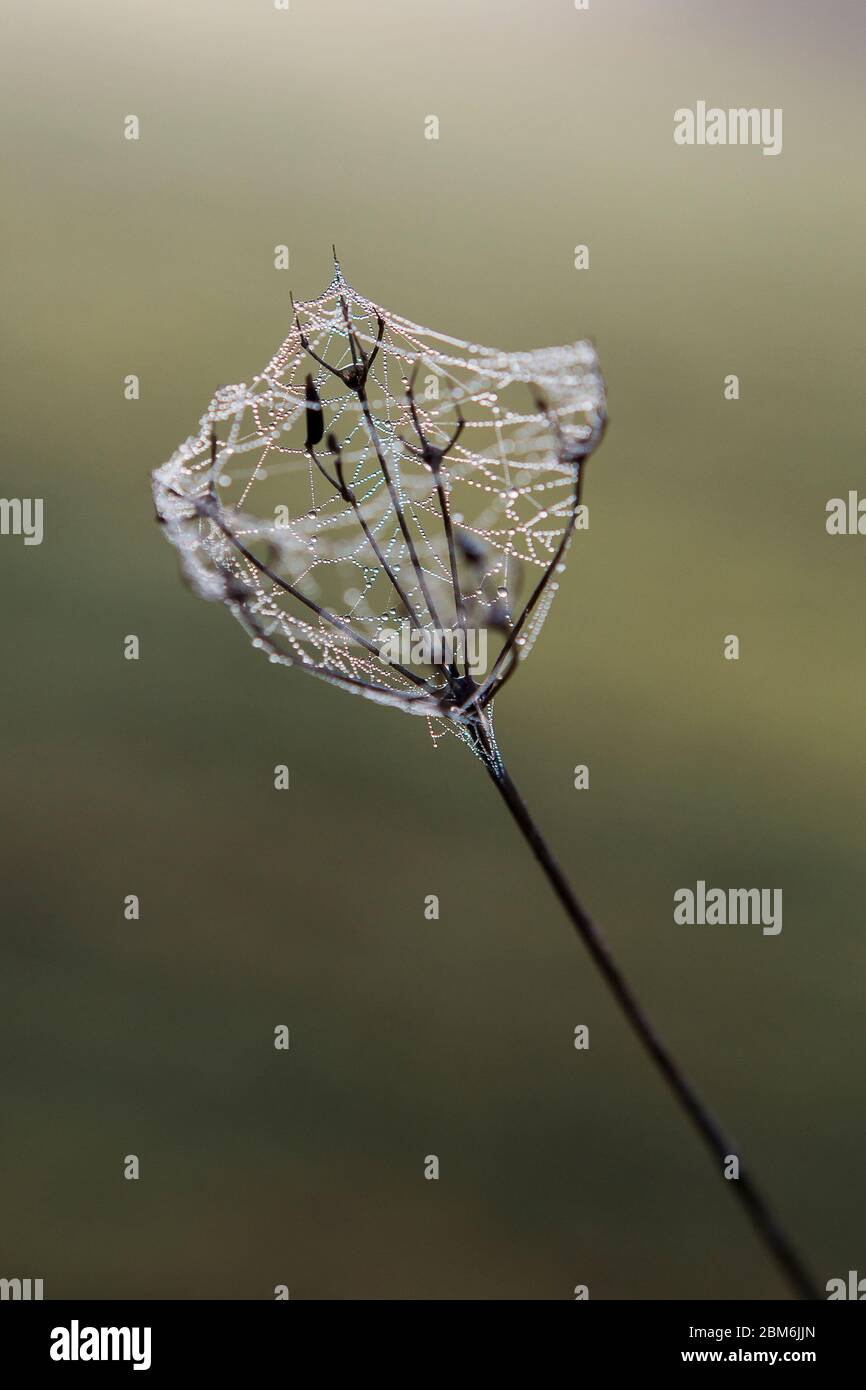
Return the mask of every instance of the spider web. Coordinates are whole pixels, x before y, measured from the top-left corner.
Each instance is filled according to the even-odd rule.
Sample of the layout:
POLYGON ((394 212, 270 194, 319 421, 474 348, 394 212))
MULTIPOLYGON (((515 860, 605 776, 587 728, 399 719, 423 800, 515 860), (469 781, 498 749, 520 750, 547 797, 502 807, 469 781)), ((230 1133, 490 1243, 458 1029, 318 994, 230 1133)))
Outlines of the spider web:
POLYGON ((467 710, 488 705, 505 676, 529 653, 550 607, 578 513, 581 465, 601 436, 605 418, 604 386, 591 343, 516 353, 496 351, 429 330, 379 307, 348 285, 335 258, 334 277, 322 296, 296 305, 291 331, 262 372, 250 382, 218 389, 197 429, 152 476, 157 516, 181 558, 184 573, 200 596, 225 602, 270 661, 300 668, 345 689, 429 718, 434 736, 449 726, 458 733, 467 710), (448 631, 464 642, 462 659, 442 659, 434 637, 448 631), (470 638, 475 641, 476 667, 467 665, 470 638))

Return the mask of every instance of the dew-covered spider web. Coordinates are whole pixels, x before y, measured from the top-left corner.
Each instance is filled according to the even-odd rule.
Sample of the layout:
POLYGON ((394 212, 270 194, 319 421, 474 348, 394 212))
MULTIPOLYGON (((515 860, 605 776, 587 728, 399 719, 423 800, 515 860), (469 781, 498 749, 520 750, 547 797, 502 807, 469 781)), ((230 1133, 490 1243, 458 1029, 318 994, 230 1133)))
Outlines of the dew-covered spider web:
POLYGON ((298 667, 349 691, 428 717, 434 736, 449 727, 462 736, 465 715, 485 709, 504 680, 531 649, 555 595, 569 542, 579 516, 582 464, 602 435, 605 417, 604 386, 591 343, 516 353, 492 350, 424 328, 376 305, 350 286, 335 263, 335 277, 321 297, 295 305, 290 333, 266 366, 250 383, 219 388, 194 433, 153 476, 157 516, 180 555, 185 573, 200 596, 225 602, 253 640, 275 662, 298 667))

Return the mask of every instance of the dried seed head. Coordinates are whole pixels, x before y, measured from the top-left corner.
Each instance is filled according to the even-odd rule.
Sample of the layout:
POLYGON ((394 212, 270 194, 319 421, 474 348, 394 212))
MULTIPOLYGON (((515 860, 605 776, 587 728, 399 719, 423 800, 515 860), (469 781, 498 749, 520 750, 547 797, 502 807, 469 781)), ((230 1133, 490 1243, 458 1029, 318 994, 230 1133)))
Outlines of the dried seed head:
POLYGON ((589 453, 599 440, 604 419, 604 388, 594 348, 588 342, 530 352, 506 353, 446 337, 382 310, 351 288, 336 266, 334 280, 320 297, 296 306, 288 337, 253 382, 217 391, 198 429, 154 476, 154 495, 164 532, 179 551, 185 571, 205 597, 221 598, 274 659, 303 669, 339 687, 441 723, 477 749, 471 726, 488 721, 492 699, 528 652, 545 618, 574 526, 579 480, 572 453, 589 453), (380 649, 383 630, 405 627, 412 635, 411 652, 385 658, 380 649), (463 634, 459 655, 443 657, 442 635, 463 634), (437 391, 421 390, 420 361, 437 383, 437 391), (469 665, 476 642, 485 649, 486 666, 469 665), (430 639, 426 650, 415 653, 415 638, 430 639))

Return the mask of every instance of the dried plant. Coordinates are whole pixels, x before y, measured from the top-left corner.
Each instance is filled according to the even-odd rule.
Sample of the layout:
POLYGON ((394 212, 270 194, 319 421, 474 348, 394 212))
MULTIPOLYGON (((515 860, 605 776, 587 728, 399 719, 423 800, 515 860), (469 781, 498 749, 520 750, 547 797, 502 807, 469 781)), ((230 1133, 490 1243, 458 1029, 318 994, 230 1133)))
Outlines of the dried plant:
POLYGON ((296 305, 290 333, 258 378, 217 391, 197 430, 153 476, 156 513, 199 595, 224 602, 271 661, 297 667, 348 691, 426 718, 434 739, 452 732, 479 757, 619 1006, 706 1144, 721 1173, 728 1155, 740 1156, 740 1177, 731 1185, 763 1240, 800 1296, 817 1298, 812 1282, 759 1192, 737 1148, 719 1127, 648 1019, 599 929, 574 895, 504 765, 492 727, 494 699, 526 658, 556 594, 568 547, 583 518, 582 494, 589 458, 603 437, 607 420, 604 386, 594 347, 588 342, 530 352, 503 353, 432 332, 375 305, 347 284, 335 257, 334 278, 321 297, 296 305))

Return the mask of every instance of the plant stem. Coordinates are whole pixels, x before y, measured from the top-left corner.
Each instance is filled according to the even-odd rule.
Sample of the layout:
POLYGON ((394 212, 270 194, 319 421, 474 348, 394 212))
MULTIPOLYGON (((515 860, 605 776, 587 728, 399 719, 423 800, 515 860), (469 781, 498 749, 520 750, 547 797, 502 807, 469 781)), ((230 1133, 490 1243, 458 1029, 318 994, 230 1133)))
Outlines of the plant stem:
MULTIPOLYGON (((580 904, 537 827, 513 781, 498 758, 496 767, 488 758, 483 758, 489 773, 577 932, 608 984, 620 1008, 722 1170, 729 1155, 738 1155, 738 1150, 713 1117, 660 1037, 615 961, 600 929, 580 904)), ((731 1187, 744 1207, 757 1233, 800 1297, 812 1300, 820 1299, 816 1286, 740 1160, 739 1178, 731 1180, 731 1187)))

